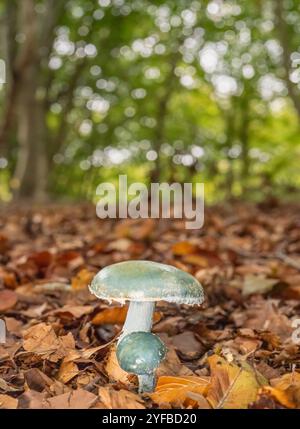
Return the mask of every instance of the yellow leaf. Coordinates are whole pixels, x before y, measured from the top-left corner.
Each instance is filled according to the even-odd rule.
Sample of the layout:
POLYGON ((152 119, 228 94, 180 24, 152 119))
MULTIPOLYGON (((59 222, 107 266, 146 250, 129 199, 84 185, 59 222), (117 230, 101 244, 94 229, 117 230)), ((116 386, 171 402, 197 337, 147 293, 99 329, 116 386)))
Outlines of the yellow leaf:
POLYGON ((271 387, 272 386, 264 386, 261 390, 260 388, 259 394, 267 394, 273 397, 276 401, 282 405, 287 408, 295 408, 295 403, 290 400, 289 396, 285 391, 271 387))
POLYGON ((291 373, 285 374, 279 378, 273 379, 271 381, 271 385, 276 389, 275 393, 273 390, 272 392, 274 395, 279 393, 280 391, 279 398, 277 396, 276 398, 281 404, 289 408, 296 407, 300 407, 300 372, 293 372, 291 373), (287 400, 286 404, 290 404, 291 406, 283 404, 283 402, 286 398, 287 400))
POLYGON ((82 270, 78 272, 76 276, 72 278, 71 284, 73 289, 75 290, 86 289, 87 287, 90 283, 95 274, 91 272, 90 272, 86 269, 82 269, 82 270))
POLYGON ((198 248, 197 246, 187 241, 176 242, 172 247, 172 251, 174 255, 182 256, 183 255, 189 255, 194 253, 197 252, 198 248))
POLYGON ((161 376, 158 380, 156 388, 154 393, 150 394, 150 396, 154 402, 159 405, 170 404, 175 406, 196 407, 198 402, 188 395, 192 393, 202 395, 206 393, 209 383, 209 377, 188 376, 184 377, 166 376, 161 376))
POLYGON ((248 405, 255 400, 259 389, 264 382, 265 382, 262 376, 253 370, 251 366, 245 363, 241 363, 240 366, 233 363, 229 363, 224 359, 217 355, 213 355, 208 358, 211 371, 211 383, 206 398, 213 408, 236 409, 248 408, 248 405))

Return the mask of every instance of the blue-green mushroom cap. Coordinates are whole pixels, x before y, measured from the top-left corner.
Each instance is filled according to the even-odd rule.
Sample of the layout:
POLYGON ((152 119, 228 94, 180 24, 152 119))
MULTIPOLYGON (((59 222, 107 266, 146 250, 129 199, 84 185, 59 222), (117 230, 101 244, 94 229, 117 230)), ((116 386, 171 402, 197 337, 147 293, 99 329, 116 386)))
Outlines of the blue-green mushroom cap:
POLYGON ((152 374, 166 355, 166 348, 162 341, 155 335, 149 332, 134 332, 125 336, 118 345, 117 350, 117 357, 120 367, 127 372, 139 375, 152 374))
POLYGON ((93 279, 89 288, 91 292, 101 299, 114 300, 119 302, 132 301, 155 301, 164 300, 170 302, 186 304, 201 304, 204 300, 204 293, 201 284, 191 275, 172 266, 150 261, 136 260, 138 261, 127 261, 114 264, 106 267, 99 271, 93 279))

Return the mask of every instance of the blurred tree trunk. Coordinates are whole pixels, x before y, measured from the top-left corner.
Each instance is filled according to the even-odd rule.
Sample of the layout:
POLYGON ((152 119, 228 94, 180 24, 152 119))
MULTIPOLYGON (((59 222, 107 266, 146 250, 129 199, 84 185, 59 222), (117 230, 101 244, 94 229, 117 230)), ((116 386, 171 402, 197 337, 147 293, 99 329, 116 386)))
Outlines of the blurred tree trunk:
POLYGON ((21 69, 25 66, 26 60, 26 55, 24 55, 17 57, 16 53, 17 51, 15 37, 17 33, 17 11, 16 2, 13 0, 6 0, 5 5, 5 10, 1 22, 1 50, 5 59, 6 69, 6 92, 4 105, 6 106, 0 126, 0 150, 6 157, 9 151, 9 146, 8 142, 10 134, 14 124, 16 113, 17 100, 20 88, 21 81, 20 77, 21 69))
POLYGON ((233 163, 233 159, 230 158, 228 153, 230 149, 233 145, 233 142, 235 138, 235 109, 236 111, 235 101, 233 101, 231 109, 225 112, 225 132, 226 138, 225 145, 227 152, 226 156, 229 164, 228 171, 226 175, 225 184, 226 190, 226 198, 231 199, 233 194, 233 187, 235 178, 234 175, 233 163))
POLYGON ((284 76, 288 91, 290 97, 293 103, 297 113, 300 122, 300 95, 299 91, 294 83, 290 81, 291 61, 291 51, 289 37, 289 26, 285 20, 284 13, 284 0, 275 0, 275 13, 277 28, 278 36, 282 49, 282 60, 284 72, 284 76))
POLYGON ((249 175, 250 160, 249 157, 249 127, 250 123, 249 110, 249 100, 245 97, 241 103, 241 116, 240 133, 241 155, 242 166, 241 169, 241 181, 243 192, 247 192, 247 182, 249 175))
POLYGON ((15 196, 22 198, 32 198, 38 200, 43 200, 46 196, 47 170, 47 153, 45 145, 46 128, 45 119, 45 114, 42 102, 39 101, 37 97, 39 78, 41 65, 40 64, 38 30, 38 23, 35 8, 35 2, 32 0, 23 0, 21 5, 20 18, 20 28, 25 37, 26 49, 31 53, 27 60, 26 66, 21 73, 22 85, 19 96, 18 109, 18 133, 19 153, 13 181, 15 185, 15 196))
POLYGON ((150 183, 158 183, 160 179, 161 174, 160 151, 161 147, 164 142, 165 136, 165 128, 168 111, 168 104, 173 92, 174 88, 174 80, 175 74, 174 74, 177 62, 177 52, 171 59, 170 66, 170 70, 168 74, 167 79, 165 83, 165 89, 163 94, 160 98, 158 102, 156 125, 154 139, 154 148, 158 155, 153 169, 150 176, 150 183))
POLYGON ((43 17, 37 15, 35 8, 37 3, 33 0, 22 0, 16 9, 18 13, 17 20, 11 9, 11 2, 7 1, 7 15, 10 16, 9 22, 18 23, 17 27, 8 32, 8 44, 12 45, 12 41, 18 33, 23 35, 25 41, 18 47, 14 46, 10 49, 11 75, 11 83, 7 98, 7 106, 0 134, 0 142, 7 145, 10 134, 14 128, 14 123, 16 118, 17 128, 18 156, 12 184, 15 197, 34 199, 41 202, 47 199, 49 170, 48 130, 46 123, 46 116, 48 107, 47 76, 45 69, 52 47, 54 35, 54 30, 63 2, 56 2, 52 0, 44 0, 45 9, 43 17))

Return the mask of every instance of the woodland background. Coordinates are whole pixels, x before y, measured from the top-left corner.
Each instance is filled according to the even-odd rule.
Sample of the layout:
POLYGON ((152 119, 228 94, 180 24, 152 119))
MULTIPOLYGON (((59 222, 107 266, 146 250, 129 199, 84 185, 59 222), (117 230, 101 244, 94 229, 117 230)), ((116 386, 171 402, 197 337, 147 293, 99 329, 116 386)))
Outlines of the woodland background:
POLYGON ((228 198, 252 198, 259 200, 271 195, 293 199, 299 190, 300 46, 300 17, 299 2, 295 0, 228 0, 196 1, 98 0, 42 0, 0 0, 0 57, 6 61, 6 83, 0 86, 0 199, 5 202, 17 197, 41 200, 60 197, 94 201, 96 186, 103 180, 115 181, 118 174, 127 173, 130 181, 205 181, 207 202, 213 202, 228 198))

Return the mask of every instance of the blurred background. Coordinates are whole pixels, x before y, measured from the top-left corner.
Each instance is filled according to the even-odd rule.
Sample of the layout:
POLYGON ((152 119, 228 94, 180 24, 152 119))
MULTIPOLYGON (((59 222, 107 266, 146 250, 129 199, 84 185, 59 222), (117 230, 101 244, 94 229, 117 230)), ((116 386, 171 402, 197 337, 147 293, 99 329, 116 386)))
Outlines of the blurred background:
POLYGON ((96 201, 95 189, 101 181, 117 182, 118 174, 128 174, 128 181, 204 182, 206 186, 206 201, 212 203, 228 199, 246 199, 258 201, 271 197, 293 200, 297 197, 300 186, 300 5, 298 0, 167 0, 163 1, 133 0, 0 0, 0 58, 6 62, 6 82, 0 86, 0 201, 5 202, 25 198, 37 201, 57 199, 96 201))

